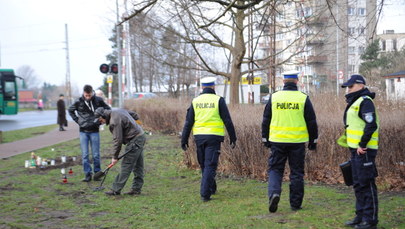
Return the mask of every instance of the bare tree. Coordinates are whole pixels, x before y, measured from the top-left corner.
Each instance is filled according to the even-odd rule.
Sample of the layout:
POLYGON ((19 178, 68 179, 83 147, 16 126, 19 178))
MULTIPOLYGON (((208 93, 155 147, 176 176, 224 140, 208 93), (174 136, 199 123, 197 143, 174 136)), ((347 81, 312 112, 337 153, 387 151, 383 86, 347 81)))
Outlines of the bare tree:
MULTIPOLYGON (((348 64, 345 58, 348 49, 347 38, 347 20, 342 17, 337 21, 332 7, 344 3, 339 12, 346 12, 348 3, 342 0, 309 1, 291 0, 176 0, 169 1, 145 0, 143 1, 134 1, 133 13, 127 18, 131 18, 142 13, 146 14, 151 11, 155 12, 153 19, 154 25, 157 29, 162 31, 169 26, 173 28, 172 32, 183 42, 190 44, 198 58, 193 55, 185 57, 194 65, 186 67, 193 71, 202 70, 210 74, 221 76, 230 81, 230 104, 239 104, 239 93, 238 86, 242 76, 247 75, 252 76, 254 72, 267 72, 273 80, 276 74, 276 67, 278 67, 278 74, 285 69, 280 66, 295 66, 300 65, 306 68, 307 62, 316 65, 327 62, 320 70, 326 75, 331 75, 336 73, 333 63, 339 62, 343 69, 348 69, 348 64), (258 55, 257 48, 260 39, 267 39, 272 41, 269 51, 263 55, 258 55), (278 36, 293 35, 288 41, 288 45, 281 47, 276 42, 278 36), (333 55, 336 51, 335 47, 337 42, 343 42, 340 48, 343 53, 338 58, 333 55), (341 33, 346 35, 336 38, 334 26, 339 27, 341 33), (287 24, 279 19, 283 17, 294 18, 287 24), (207 50, 215 50, 215 60, 210 54, 207 50), (229 69, 220 63, 228 60, 229 69), (307 9, 311 11, 311 7, 317 8, 308 14, 307 9), (330 43, 321 47, 325 41, 330 43), (286 14, 289 9, 291 15, 286 14), (252 27, 258 29, 253 32, 252 27), (329 27, 326 34, 324 31, 329 27)), ((368 38, 372 39, 376 24, 370 19, 365 29, 372 31, 368 38)), ((181 63, 165 63, 178 68, 185 68, 181 63)), ((367 18, 374 18, 372 13, 380 10, 381 8, 371 10, 367 18)))
POLYGON ((35 71, 31 66, 27 65, 23 65, 16 70, 16 74, 24 79, 24 81, 23 85, 25 85, 25 88, 31 89, 33 88, 37 88, 41 85, 41 81, 40 81, 38 76, 35 71))

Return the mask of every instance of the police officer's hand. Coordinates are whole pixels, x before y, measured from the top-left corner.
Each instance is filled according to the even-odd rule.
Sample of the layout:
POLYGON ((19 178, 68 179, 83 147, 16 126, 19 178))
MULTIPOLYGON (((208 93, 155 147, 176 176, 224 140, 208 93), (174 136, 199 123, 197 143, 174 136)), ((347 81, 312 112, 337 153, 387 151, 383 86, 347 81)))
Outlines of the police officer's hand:
POLYGON ((230 145, 233 150, 236 146, 236 141, 231 141, 230 144, 230 145))
POLYGON ((183 150, 184 151, 186 151, 187 150, 189 146, 188 143, 183 143, 182 142, 181 147, 183 150))
POLYGON ((312 151, 316 150, 317 143, 311 142, 309 142, 308 145, 308 149, 312 151))
POLYGON ((263 142, 264 146, 268 148, 271 148, 271 142, 267 141, 268 142, 263 142))

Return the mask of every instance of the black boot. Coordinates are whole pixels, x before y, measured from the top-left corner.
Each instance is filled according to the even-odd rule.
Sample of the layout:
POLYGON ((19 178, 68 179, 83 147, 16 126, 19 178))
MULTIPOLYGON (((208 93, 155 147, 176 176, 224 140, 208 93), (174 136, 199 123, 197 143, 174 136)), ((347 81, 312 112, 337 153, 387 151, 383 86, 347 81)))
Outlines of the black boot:
POLYGON ((274 194, 270 197, 269 202, 269 212, 273 213, 277 211, 278 205, 280 199, 280 195, 278 194, 274 194))
POLYGON ((364 221, 360 223, 354 226, 356 227, 353 228, 360 229, 373 229, 377 228, 376 224, 372 224, 367 222, 365 222, 364 221))
POLYGON ((90 182, 92 180, 92 176, 90 172, 89 175, 88 173, 82 181, 85 182, 90 182))
POLYGON ((345 226, 353 227, 361 223, 362 220, 356 216, 356 217, 351 220, 345 222, 345 226))
POLYGON ((61 126, 60 125, 59 131, 65 131, 65 129, 61 126))

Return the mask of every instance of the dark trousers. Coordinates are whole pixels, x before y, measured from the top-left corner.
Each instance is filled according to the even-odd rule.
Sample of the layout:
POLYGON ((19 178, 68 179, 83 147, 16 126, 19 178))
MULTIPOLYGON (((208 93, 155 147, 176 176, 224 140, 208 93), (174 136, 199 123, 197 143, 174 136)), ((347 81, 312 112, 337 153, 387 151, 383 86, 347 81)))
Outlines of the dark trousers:
POLYGON ((269 166, 268 173, 268 193, 269 199, 273 194, 277 194, 281 195, 281 188, 282 182, 286 161, 288 159, 290 170, 290 195, 289 195, 291 207, 301 207, 304 195, 304 171, 305 149, 305 143, 294 143, 292 144, 273 144, 271 147, 271 154, 268 161, 269 166))
POLYGON ((200 190, 200 195, 205 198, 209 198, 213 194, 216 192, 216 180, 215 182, 216 171, 218 164, 219 159, 221 142, 220 141, 212 140, 207 141, 205 140, 196 140, 197 152, 197 156, 198 160, 202 173, 201 185, 200 190))
POLYGON ((132 171, 134 173, 134 177, 132 185, 132 189, 136 191, 141 191, 144 181, 144 158, 143 151, 146 140, 145 134, 138 136, 133 139, 126 145, 125 152, 130 152, 122 158, 121 169, 120 173, 117 175, 113 184, 112 190, 116 192, 121 192, 125 185, 132 171))
POLYGON ((378 205, 377 188, 375 182, 375 177, 377 177, 377 172, 375 164, 375 158, 377 154, 377 150, 367 149, 367 153, 362 155, 357 155, 357 149, 350 148, 352 156, 351 158, 353 179, 353 186, 355 194, 356 200, 356 217, 366 222, 373 224, 378 224, 378 205))

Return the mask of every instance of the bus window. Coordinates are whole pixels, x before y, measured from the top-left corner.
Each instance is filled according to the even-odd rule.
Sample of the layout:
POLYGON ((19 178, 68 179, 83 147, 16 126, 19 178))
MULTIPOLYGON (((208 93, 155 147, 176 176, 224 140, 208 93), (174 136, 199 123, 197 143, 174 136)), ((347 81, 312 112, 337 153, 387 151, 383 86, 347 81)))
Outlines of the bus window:
POLYGON ((6 81, 5 84, 4 93, 4 97, 5 101, 6 99, 10 99, 15 100, 16 98, 15 82, 10 81, 6 81))

